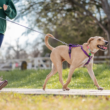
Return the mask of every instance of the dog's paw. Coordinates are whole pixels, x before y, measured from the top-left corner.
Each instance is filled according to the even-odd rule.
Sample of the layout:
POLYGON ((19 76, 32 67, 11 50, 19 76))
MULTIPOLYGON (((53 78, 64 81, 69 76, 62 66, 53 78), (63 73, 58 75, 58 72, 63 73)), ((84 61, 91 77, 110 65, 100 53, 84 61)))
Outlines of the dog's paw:
POLYGON ((62 88, 64 92, 65 90, 66 92, 66 88, 67 88, 64 84, 62 88))
POLYGON ((99 87, 98 90, 103 90, 103 87, 99 87))
POLYGON ((67 89, 63 88, 62 87, 63 91, 67 91, 65 90, 67 89))
POLYGON ((70 90, 67 86, 66 90, 69 91, 70 90))
POLYGON ((45 88, 41 88, 44 90, 45 92, 45 88))
POLYGON ((45 91, 45 86, 43 86, 43 90, 45 91))
POLYGON ((43 91, 45 91, 45 88, 43 88, 43 91))
POLYGON ((62 86, 64 87, 63 88, 62 87, 63 91, 67 91, 71 90, 67 87, 62 86))

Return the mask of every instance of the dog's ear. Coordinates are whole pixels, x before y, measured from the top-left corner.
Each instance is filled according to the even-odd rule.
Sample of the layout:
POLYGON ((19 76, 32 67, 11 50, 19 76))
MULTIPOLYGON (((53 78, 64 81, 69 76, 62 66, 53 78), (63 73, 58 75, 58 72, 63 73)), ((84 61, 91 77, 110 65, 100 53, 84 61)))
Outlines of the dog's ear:
POLYGON ((93 39, 94 41, 94 37, 91 37, 87 42, 89 44, 93 39))

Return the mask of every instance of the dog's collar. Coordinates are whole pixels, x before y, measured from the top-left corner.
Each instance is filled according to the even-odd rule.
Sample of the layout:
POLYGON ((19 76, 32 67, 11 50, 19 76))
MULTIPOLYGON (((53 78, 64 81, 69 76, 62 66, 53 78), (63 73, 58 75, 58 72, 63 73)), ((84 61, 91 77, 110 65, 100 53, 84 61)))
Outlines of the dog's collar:
POLYGON ((90 53, 89 54, 90 57, 92 54, 96 54, 90 50, 89 46, 87 46, 88 49, 90 53))

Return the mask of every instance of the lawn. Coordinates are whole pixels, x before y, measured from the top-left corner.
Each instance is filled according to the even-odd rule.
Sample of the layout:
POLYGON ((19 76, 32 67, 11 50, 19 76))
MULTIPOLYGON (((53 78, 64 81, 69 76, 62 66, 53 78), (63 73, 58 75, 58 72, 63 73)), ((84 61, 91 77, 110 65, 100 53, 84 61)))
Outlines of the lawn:
MULTIPOLYGON (((23 71, 19 70, 16 70, 12 71, 8 71, 10 72, 4 71, 6 72, 0 71, 0 76, 3 76, 3 79, 7 79, 9 83, 6 87, 7 88, 34 88, 38 89, 42 88, 42 86, 46 77, 50 71, 51 70, 27 70, 23 71)), ((76 69, 72 77, 72 79, 68 87, 70 87, 70 89, 96 89, 96 88, 93 83, 93 82, 88 73, 86 68, 78 68, 80 69, 76 69)), ((93 69, 98 82, 101 87, 104 87, 104 89, 110 89, 110 66, 105 65, 107 64, 103 64, 101 65, 94 65, 93 69)), ((52 89, 61 89, 62 87, 62 86, 59 81, 58 73, 55 74, 55 75, 50 78, 47 84, 47 87, 45 88, 52 89)), ((64 82, 66 82, 68 75, 69 69, 65 69, 64 71, 63 69, 63 78, 64 82)))
POLYGON ((85 97, 77 96, 57 96, 47 95, 49 96, 41 95, 25 95, 13 93, 1 93, 0 96, 0 110, 110 110, 110 99, 109 95, 108 97, 98 96, 100 97, 91 96, 93 97, 89 96, 85 97))
MULTIPOLYGON (((43 95, 26 95, 14 93, 5 93, 1 92, 0 95, 0 110, 110 110, 110 96, 105 97, 103 96, 97 96, 99 97, 93 96, 85 96, 87 97, 81 96, 63 96, 43 95)), ((50 71, 51 70, 29 70, 23 71, 19 70, 15 70, 13 71, 6 72, 1 71, 0 74, 0 76, 3 76, 3 79, 7 79, 9 83, 6 87, 9 88, 34 88, 38 89, 43 87, 42 86, 46 77, 50 71)), ((96 89, 90 77, 87 72, 86 68, 78 68, 80 69, 76 69, 72 77, 71 83, 69 85, 70 89, 96 89)), ((104 87, 104 89, 110 89, 110 67, 104 64, 102 65, 94 65, 94 68, 93 68, 97 79, 100 86, 104 87)), ((57 73, 52 77, 51 77, 47 84, 47 88, 50 89, 61 89, 62 87, 59 81, 58 73, 57 73)), ((64 71, 63 69, 63 78, 64 82, 66 82, 68 75, 69 69, 65 69, 64 71)))

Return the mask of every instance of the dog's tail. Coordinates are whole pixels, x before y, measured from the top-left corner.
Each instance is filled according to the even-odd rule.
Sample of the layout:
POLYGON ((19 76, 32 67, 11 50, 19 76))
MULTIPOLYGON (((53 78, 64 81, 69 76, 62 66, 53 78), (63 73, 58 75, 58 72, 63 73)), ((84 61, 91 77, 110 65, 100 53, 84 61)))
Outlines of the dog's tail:
POLYGON ((50 34, 47 34, 45 37, 45 43, 47 47, 51 50, 55 47, 52 47, 48 42, 48 38, 50 37, 54 38, 54 36, 50 34))

